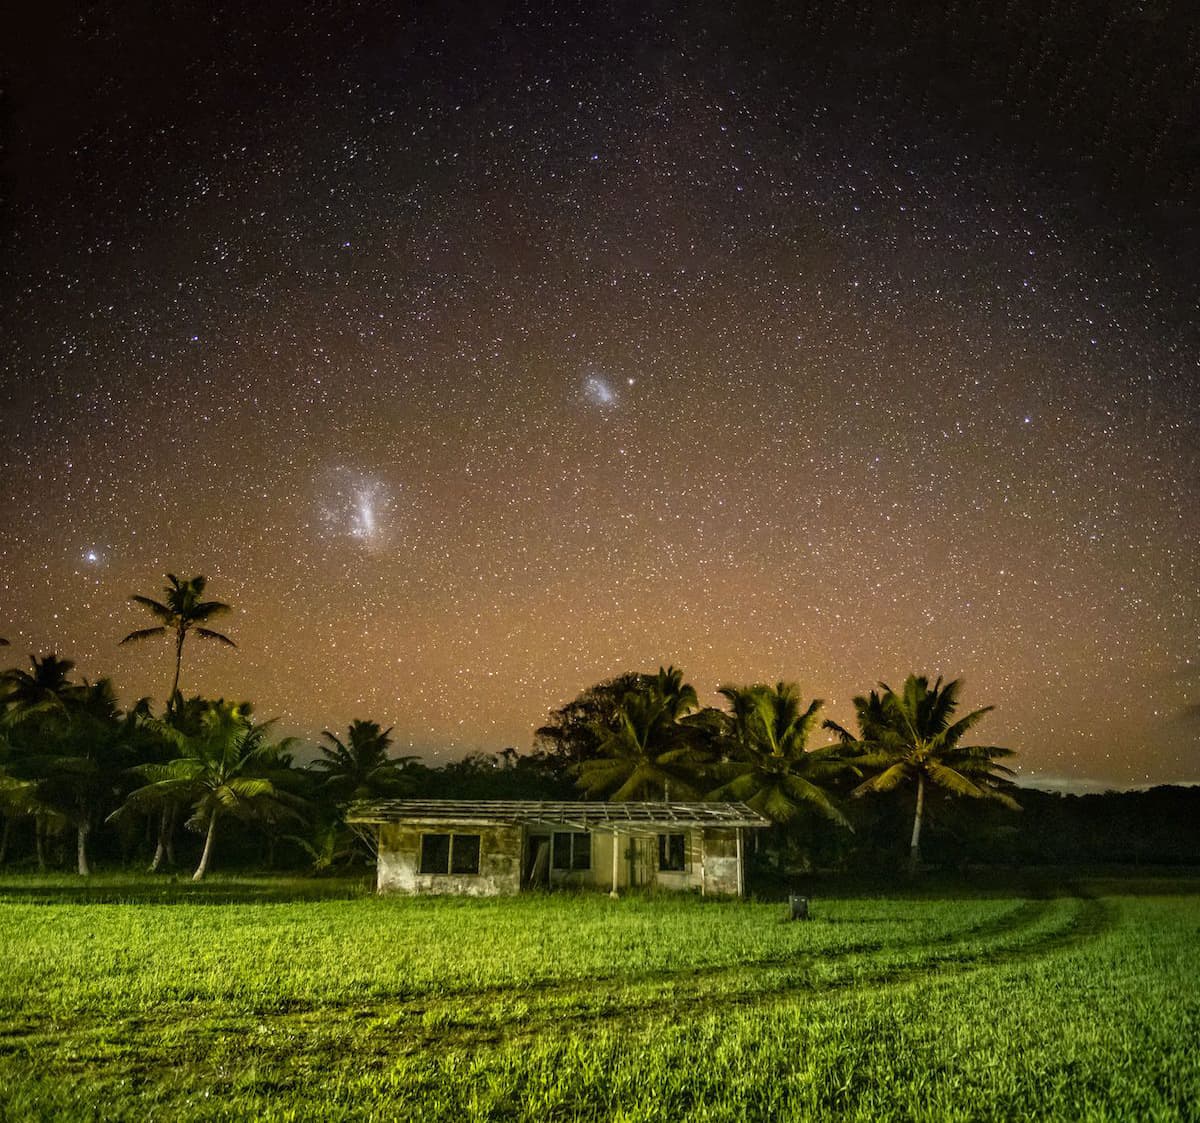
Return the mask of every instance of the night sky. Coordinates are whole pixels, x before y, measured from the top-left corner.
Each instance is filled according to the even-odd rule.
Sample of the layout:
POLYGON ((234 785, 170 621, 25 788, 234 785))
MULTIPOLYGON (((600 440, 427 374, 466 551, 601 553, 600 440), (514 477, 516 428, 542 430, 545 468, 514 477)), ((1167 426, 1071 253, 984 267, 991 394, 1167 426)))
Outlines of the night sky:
POLYGON ((4 35, 3 395, 0 399, 0 627, 14 658, 56 650, 90 676, 113 675, 126 702, 170 684, 170 644, 117 648, 124 633, 151 623, 125 598, 159 592, 165 571, 207 575, 239 650, 190 642, 182 688, 245 698, 305 737, 363 716, 394 725, 399 748, 444 757, 529 744, 547 710, 615 673, 675 662, 712 704, 718 683, 793 679, 847 722, 852 694, 915 670, 966 678, 968 705, 996 704, 981 737, 1017 749, 1027 781, 1130 784, 1200 780, 1199 719, 1184 716, 1200 695, 1200 328, 1200 15, 1187 3, 957 3, 784 5, 731 15, 730 5, 395 5, 130 3, 47 6, 4 35))

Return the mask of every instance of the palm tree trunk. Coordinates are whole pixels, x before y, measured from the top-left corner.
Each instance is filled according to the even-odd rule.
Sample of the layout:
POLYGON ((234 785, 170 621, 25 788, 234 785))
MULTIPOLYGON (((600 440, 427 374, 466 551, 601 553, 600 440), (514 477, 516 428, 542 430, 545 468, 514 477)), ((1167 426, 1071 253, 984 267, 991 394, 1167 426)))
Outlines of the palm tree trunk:
POLYGON ((918 783, 916 807, 913 828, 910 845, 909 866, 909 874, 916 874, 920 864, 920 839, 923 817, 925 793, 925 779, 923 773, 918 773, 918 783))
POLYGON ((204 877, 210 860, 215 834, 215 830, 218 814, 215 808, 211 813, 204 847, 200 862, 193 876, 193 881, 199 881, 204 877))
POLYGON ((174 676, 168 701, 168 708, 172 705, 176 694, 177 693, 181 670, 182 650, 186 633, 181 627, 177 634, 174 676))
POLYGON ((152 873, 157 872, 161 866, 166 853, 166 837, 170 804, 164 804, 160 814, 156 846, 154 856, 148 871, 152 873))
POLYGON ((12 815, 6 815, 4 822, 3 832, 0 836, 0 865, 5 864, 10 839, 12 820, 12 815))
POLYGON ((45 830, 44 817, 40 815, 35 815, 35 844, 36 858, 39 872, 44 873, 46 869, 45 852, 45 830))
POLYGON ((82 876, 90 876, 90 867, 87 852, 87 842, 90 832, 91 823, 87 818, 79 823, 77 830, 77 866, 78 874, 82 876))
POLYGON ((168 809, 168 817, 165 836, 165 853, 168 866, 174 868, 177 864, 175 849, 175 833, 179 809, 177 805, 171 804, 168 809))

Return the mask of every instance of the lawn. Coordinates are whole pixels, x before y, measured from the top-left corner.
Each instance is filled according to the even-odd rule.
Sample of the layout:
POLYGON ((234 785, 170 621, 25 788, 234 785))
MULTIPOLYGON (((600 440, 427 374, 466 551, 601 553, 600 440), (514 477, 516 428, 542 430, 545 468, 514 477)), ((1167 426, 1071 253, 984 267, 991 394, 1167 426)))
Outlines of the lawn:
POLYGON ((7 1118, 549 1119, 728 1120, 829 1117, 860 1119, 1189 1119, 1200 1100, 1200 882, 1099 882, 994 895, 950 888, 820 897, 809 923, 784 923, 784 906, 678 897, 533 896, 503 900, 376 899, 361 882, 221 878, 199 886, 141 877, 43 878, 0 878, 0 1116, 7 1118))

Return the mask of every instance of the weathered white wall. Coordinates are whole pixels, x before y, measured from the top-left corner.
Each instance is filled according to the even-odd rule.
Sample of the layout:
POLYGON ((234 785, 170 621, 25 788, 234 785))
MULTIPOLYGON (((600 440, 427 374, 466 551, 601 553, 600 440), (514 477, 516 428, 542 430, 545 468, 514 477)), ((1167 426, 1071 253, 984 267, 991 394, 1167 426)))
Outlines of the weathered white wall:
POLYGON ((705 828, 703 832, 703 854, 706 895, 737 895, 739 891, 737 828, 705 828))

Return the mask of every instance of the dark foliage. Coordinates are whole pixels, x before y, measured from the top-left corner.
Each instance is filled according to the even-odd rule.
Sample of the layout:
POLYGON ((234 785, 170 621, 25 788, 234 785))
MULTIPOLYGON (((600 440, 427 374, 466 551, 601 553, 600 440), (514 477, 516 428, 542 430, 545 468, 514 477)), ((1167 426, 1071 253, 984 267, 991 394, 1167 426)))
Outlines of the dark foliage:
MULTIPOLYGON (((670 766, 693 769, 696 791, 713 793, 732 780, 763 788, 761 773, 774 783, 775 759, 796 758, 824 794, 802 800, 751 848, 751 861, 775 876, 815 869, 875 873, 903 867, 916 795, 908 784, 870 800, 850 798, 862 784, 861 757, 850 756, 848 769, 825 750, 807 751, 799 735, 792 756, 754 741, 755 754, 737 754, 734 717, 722 710, 695 710, 695 696, 672 668, 653 675, 629 673, 599 684, 552 713, 530 752, 475 753, 437 766, 391 755, 388 731, 368 721, 354 722, 344 739, 328 735, 317 762, 302 764, 250 720, 251 706, 176 695, 169 710, 156 717, 145 699, 121 713, 109 684, 73 680, 71 662, 48 656, 0 677, 0 863, 61 868, 142 864, 181 871, 196 867, 214 807, 222 812, 219 864, 224 869, 271 866, 322 871, 370 862, 369 853, 343 821, 347 800, 375 796, 481 799, 578 799, 580 773, 610 758, 603 749, 644 699, 669 699, 670 766), (834 825, 843 813, 853 831, 834 825)), ((1200 789, 1175 787, 1078 796, 1020 789, 1020 816, 995 801, 966 798, 951 787, 935 785, 926 794, 923 858, 932 867, 1132 864, 1200 865, 1200 789)), ((786 732, 802 714, 798 704, 782 708, 786 732)))

